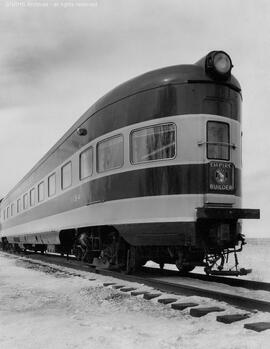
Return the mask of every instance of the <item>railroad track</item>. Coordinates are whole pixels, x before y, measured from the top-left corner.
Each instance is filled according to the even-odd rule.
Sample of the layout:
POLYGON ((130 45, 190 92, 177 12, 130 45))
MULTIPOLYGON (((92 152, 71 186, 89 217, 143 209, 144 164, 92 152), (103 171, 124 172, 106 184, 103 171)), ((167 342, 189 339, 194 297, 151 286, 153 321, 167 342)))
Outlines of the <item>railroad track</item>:
MULTIPOLYGON (((211 282, 220 283, 236 287, 240 287, 245 288, 252 290, 261 290, 270 291, 270 283, 250 280, 237 278, 238 277, 230 277, 214 276, 196 273, 191 272, 184 276, 187 278, 201 280, 211 282)), ((143 270, 144 273, 149 274, 161 276, 170 276, 179 277, 179 272, 174 270, 169 270, 167 269, 161 270, 157 268, 149 267, 144 267, 143 270)))
MULTIPOLYGON (((42 264, 42 262, 50 263, 52 271, 61 271, 61 267, 71 268, 77 272, 68 274, 82 276, 79 271, 84 271, 109 276, 114 278, 114 282, 104 283, 104 287, 112 287, 123 292, 129 292, 134 296, 142 295, 146 299, 150 299, 160 297, 163 292, 171 294, 170 298, 162 298, 158 299, 158 303, 171 304, 171 308, 182 310, 186 308, 191 308, 190 315, 199 317, 210 312, 217 312, 225 310, 219 307, 201 308, 195 308, 199 304, 191 303, 177 303, 175 296, 197 296, 210 298, 219 301, 225 302, 250 313, 237 314, 231 315, 217 316, 217 320, 227 323, 244 319, 257 311, 270 312, 270 284, 244 280, 231 280, 230 278, 210 277, 198 274, 187 277, 182 277, 174 271, 164 271, 152 270, 155 268, 144 268, 141 273, 134 275, 128 275, 113 271, 95 268, 72 259, 68 260, 62 257, 54 255, 31 254, 22 256, 17 254, 18 258, 22 258, 33 264, 42 264), (153 292, 137 290, 136 287, 126 287, 124 281, 136 283, 154 288, 153 292), (241 294, 240 289, 245 285, 248 287, 241 294), (249 291, 253 290, 252 296, 248 296, 249 291), (215 284, 224 285, 218 289, 215 284), (225 285, 220 283, 222 282, 229 282, 225 285), (257 294, 254 290, 258 290, 257 294), (232 282, 235 285, 231 286, 232 282)), ((266 329, 270 328, 270 322, 263 325, 268 326, 266 329)))
MULTIPOLYGON (((214 283, 218 283, 228 285, 235 287, 239 287, 244 288, 251 290, 259 290, 270 291, 270 283, 250 280, 237 278, 238 277, 230 277, 214 276, 196 273, 191 272, 183 277, 186 278, 205 281, 214 283)), ((183 278, 178 271, 174 270, 166 269, 160 270, 162 269, 151 267, 142 267, 141 270, 134 275, 145 278, 162 277, 174 277, 178 279, 183 278)), ((119 277, 124 275, 117 272, 110 271, 106 271, 92 267, 88 264, 77 262, 74 257, 70 256, 68 263, 75 262, 74 267, 78 267, 84 270, 102 273, 111 273, 119 277)), ((29 251, 24 256, 28 257, 29 256, 34 259, 38 259, 45 260, 50 257, 50 261, 61 259, 65 263, 66 259, 59 254, 53 254, 47 253, 43 255, 39 253, 33 253, 29 251)))

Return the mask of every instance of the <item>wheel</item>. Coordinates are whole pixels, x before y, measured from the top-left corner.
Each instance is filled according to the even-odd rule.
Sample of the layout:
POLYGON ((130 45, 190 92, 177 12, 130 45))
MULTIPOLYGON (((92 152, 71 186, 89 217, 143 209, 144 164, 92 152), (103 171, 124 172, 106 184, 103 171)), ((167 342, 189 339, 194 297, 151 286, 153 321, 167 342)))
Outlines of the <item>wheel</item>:
POLYGON ((147 261, 147 259, 143 257, 140 253, 139 249, 131 245, 127 252, 126 265, 126 272, 127 274, 131 274, 140 269, 147 261))
POLYGON ((178 269, 180 274, 184 274, 183 275, 188 273, 194 269, 195 267, 195 266, 187 264, 178 264, 176 261, 176 266, 178 269))

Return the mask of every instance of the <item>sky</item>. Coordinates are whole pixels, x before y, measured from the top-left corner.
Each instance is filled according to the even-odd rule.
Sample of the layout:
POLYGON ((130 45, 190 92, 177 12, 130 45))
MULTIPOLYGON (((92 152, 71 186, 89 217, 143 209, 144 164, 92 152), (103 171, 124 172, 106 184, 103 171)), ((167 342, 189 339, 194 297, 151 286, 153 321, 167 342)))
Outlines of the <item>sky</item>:
POLYGON ((270 94, 270 4, 269 0, 137 0, 95 0, 59 1, 55 0, 7 1, 0 0, 0 158, 1 164, 0 187, 0 197, 5 195, 57 141, 67 130, 95 101, 120 83, 145 72, 169 65, 194 63, 212 50, 223 50, 230 54, 234 67, 232 72, 241 83, 243 94, 243 207, 248 208, 261 208, 261 221, 251 220, 245 223, 243 232, 248 236, 270 236, 268 225, 270 214, 270 167, 267 154, 270 147, 268 105, 270 94))

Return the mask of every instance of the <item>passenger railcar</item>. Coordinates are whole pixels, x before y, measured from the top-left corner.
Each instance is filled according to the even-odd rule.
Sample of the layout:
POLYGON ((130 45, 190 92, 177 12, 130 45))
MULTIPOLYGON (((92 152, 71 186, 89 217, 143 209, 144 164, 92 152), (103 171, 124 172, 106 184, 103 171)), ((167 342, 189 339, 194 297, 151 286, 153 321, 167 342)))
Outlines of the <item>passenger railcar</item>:
MULTIPOLYGON (((150 260, 154 260, 162 266, 166 263, 175 263, 181 272, 191 270, 197 265, 204 265, 208 273, 214 272, 214 266, 218 264, 218 272, 223 271, 225 258, 243 247, 244 240, 241 231, 241 220, 245 218, 259 218, 259 210, 241 209, 241 88, 237 80, 231 75, 232 63, 230 58, 224 51, 213 51, 195 64, 171 66, 144 74, 121 85, 104 96, 85 113, 56 144, 8 194, 1 203, 1 236, 3 245, 19 249, 28 248, 44 251, 73 251, 78 257, 91 262, 101 263, 130 271, 150 260)), ((245 273, 238 270, 236 258, 234 275, 245 273)))

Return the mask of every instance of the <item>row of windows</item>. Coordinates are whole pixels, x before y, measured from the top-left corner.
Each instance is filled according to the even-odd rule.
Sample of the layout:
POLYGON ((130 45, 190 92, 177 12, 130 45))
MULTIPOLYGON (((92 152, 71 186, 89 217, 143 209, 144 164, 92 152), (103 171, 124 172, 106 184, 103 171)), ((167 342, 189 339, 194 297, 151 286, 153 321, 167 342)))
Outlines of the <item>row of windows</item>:
MULTIPOLYGON (((176 124, 169 123, 152 126, 135 130, 131 132, 130 137, 130 160, 132 164, 137 164, 141 163, 174 158, 176 154, 176 124)), ((96 168, 98 173, 123 167, 124 161, 124 139, 123 135, 118 135, 98 142, 96 150, 96 168)), ((229 125, 225 123, 210 121, 207 124, 207 157, 210 159, 216 159, 229 160, 229 125)), ((22 198, 18 198, 16 204, 16 212, 18 213, 36 204, 35 199, 39 203, 45 199, 45 182, 43 181, 38 184, 37 188, 33 188, 22 196, 22 198), (37 190, 37 196, 34 194, 37 190)), ((91 146, 79 154, 79 176, 80 180, 90 177, 93 173, 93 165, 94 151, 92 146, 91 146)), ((61 167, 61 189, 64 190, 72 185, 72 162, 70 161, 61 167)), ((47 177, 48 198, 56 194, 56 172, 47 177)), ((11 205, 4 210, 4 220, 15 214, 14 202, 11 205)))
MULTIPOLYGON (((22 197, 17 199, 16 202, 16 212, 15 209, 15 204, 13 203, 8 207, 4 210, 4 214, 3 215, 4 219, 8 219, 10 217, 14 216, 15 214, 34 206, 38 203, 44 201, 45 197, 45 182, 43 181, 38 184, 37 188, 32 188, 29 192, 25 193, 22 197)), ((48 177, 48 197, 49 197, 53 196, 56 192, 56 173, 54 173, 48 177)), ((62 167, 62 172, 66 170, 65 169, 66 165, 62 167)), ((65 184, 63 181, 62 183, 62 187, 64 190, 64 186, 65 184)), ((72 163, 68 163, 67 165, 68 165, 72 163)))
MULTIPOLYGON (((174 158, 176 153, 176 126, 173 124, 162 124, 137 130, 132 132, 130 140, 131 144, 131 163, 135 164, 157 160, 168 159, 174 158)), ((97 145, 97 166, 97 172, 100 173, 110 170, 120 168, 124 165, 124 139, 122 135, 118 135, 100 142, 97 145)), ((86 178, 92 175, 93 171, 93 147, 89 147, 81 153, 79 162, 80 166, 80 179, 86 178)))
MULTIPOLYGON (((176 151, 176 126, 173 124, 162 124, 133 131, 131 134, 131 162, 134 164, 156 160, 174 158, 176 151)), ((121 168, 124 163, 124 140, 123 135, 119 135, 100 141, 97 145, 97 153, 96 162, 97 172, 100 173, 114 169, 121 168)), ((43 181, 38 184, 37 188, 33 188, 16 201, 16 213, 14 202, 4 210, 4 219, 7 219, 22 211, 34 206, 38 203, 42 202, 45 198, 45 182, 43 181)), ((93 163, 94 151, 92 146, 81 152, 79 156, 79 175, 81 181, 93 174, 93 163)), ((61 189, 64 190, 72 185, 72 162, 70 161, 61 167, 61 189)), ((56 194, 56 173, 52 173, 47 179, 48 198, 56 194)))

